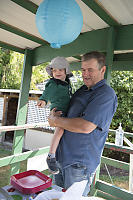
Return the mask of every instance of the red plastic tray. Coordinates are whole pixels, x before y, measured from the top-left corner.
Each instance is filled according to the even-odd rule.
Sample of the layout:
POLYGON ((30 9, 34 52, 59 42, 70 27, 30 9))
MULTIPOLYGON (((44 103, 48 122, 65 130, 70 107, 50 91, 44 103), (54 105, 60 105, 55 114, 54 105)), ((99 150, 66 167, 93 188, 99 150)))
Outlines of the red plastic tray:
POLYGON ((36 193, 45 189, 51 186, 52 184, 52 179, 47 176, 44 174, 36 170, 30 170, 25 172, 24 172, 11 176, 11 185, 16 189, 20 191, 21 193, 26 194, 31 194, 36 193))

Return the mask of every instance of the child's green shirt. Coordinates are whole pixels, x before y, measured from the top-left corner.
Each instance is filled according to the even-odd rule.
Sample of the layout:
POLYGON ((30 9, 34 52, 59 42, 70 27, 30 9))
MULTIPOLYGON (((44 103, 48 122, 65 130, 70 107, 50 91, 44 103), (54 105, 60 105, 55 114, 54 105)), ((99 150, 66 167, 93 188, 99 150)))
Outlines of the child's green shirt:
POLYGON ((62 81, 58 79, 52 78, 46 83, 45 90, 44 90, 42 95, 39 99, 39 100, 43 100, 47 103, 50 102, 50 110, 54 109, 52 108, 57 108, 57 110, 63 111, 65 114, 67 111, 70 99, 72 95, 72 91, 69 79, 65 80, 67 81, 62 81))

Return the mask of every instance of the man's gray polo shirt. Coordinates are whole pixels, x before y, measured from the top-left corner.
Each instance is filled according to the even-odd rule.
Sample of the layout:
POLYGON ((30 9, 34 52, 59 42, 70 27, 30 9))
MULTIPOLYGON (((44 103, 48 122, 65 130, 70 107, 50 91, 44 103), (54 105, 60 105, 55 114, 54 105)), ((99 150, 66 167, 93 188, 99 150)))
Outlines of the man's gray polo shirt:
POLYGON ((89 134, 80 133, 76 133, 65 130, 57 150, 57 160, 61 163, 64 168, 73 164, 80 163, 88 167, 91 174, 95 171, 100 162, 101 155, 103 151, 104 146, 108 133, 110 124, 113 116, 116 110, 117 104, 117 99, 116 95, 114 91, 111 87, 107 85, 105 80, 102 80, 90 89, 88 89, 85 85, 78 89, 71 99, 67 117, 70 118, 75 118, 80 117, 97 125, 97 128, 89 134))

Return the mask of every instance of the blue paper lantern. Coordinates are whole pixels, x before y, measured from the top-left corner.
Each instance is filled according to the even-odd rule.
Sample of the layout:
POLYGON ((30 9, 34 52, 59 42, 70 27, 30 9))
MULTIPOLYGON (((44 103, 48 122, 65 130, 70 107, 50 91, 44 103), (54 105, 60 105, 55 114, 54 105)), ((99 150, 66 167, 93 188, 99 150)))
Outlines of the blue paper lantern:
POLYGON ((81 10, 79 6, 76 2, 75 0, 44 0, 40 5, 38 8, 36 15, 36 23, 38 30, 40 34, 44 39, 50 43, 51 47, 56 48, 60 48, 61 46, 69 43, 76 39, 79 35, 81 31, 83 23, 83 18, 81 10))

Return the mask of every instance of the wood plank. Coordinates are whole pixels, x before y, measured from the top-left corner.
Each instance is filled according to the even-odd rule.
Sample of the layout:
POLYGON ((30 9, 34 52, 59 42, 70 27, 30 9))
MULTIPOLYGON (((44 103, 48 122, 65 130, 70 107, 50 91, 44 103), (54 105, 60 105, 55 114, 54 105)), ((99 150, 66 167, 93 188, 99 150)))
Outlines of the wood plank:
POLYGON ((25 0, 10 0, 22 7, 26 9, 32 13, 36 14, 36 12, 38 7, 39 6, 33 3, 34 2, 27 0, 29 1, 25 0))
POLYGON ((126 200, 133 199, 133 193, 130 192, 124 189, 117 187, 105 182, 99 180, 99 181, 96 182, 96 189, 100 190, 101 191, 105 192, 111 195, 121 199, 122 200, 126 200))
POLYGON ((96 51, 98 50, 104 52, 106 49, 107 38, 108 28, 106 29, 104 29, 92 31, 81 34, 80 35, 77 39, 70 43, 71 44, 64 45, 59 49, 55 49, 50 47, 49 45, 45 46, 38 47, 33 50, 33 61, 32 65, 34 66, 39 64, 51 61, 51 59, 57 56, 62 56, 67 57, 79 55, 86 53, 90 51, 96 51))
POLYGON ((130 164, 129 177, 129 191, 133 192, 133 156, 131 153, 130 156, 130 164))
POLYGON ((42 147, 44 148, 40 148, 38 149, 33 151, 29 151, 22 153, 20 153, 13 155, 2 158, 0 158, 0 167, 9 166, 7 165, 15 164, 22 161, 26 160, 35 156, 41 155, 49 152, 49 147, 42 147))
MULTIPOLYGON (((37 65, 42 63, 50 61, 53 58, 57 56, 62 56, 66 57, 80 55, 86 53, 90 51, 97 51, 106 52, 106 46, 108 38, 108 32, 109 28, 105 28, 103 29, 90 31, 85 33, 81 34, 80 35, 76 40, 71 43, 67 45, 62 46, 60 49, 54 49, 49 46, 50 45, 38 47, 33 50, 33 65, 37 65)), ((132 38, 133 32, 133 24, 129 25, 125 25, 117 27, 116 28, 116 42, 114 48, 115 51, 130 50, 132 50, 133 48, 133 36, 132 38)))
POLYGON ((98 2, 90 0, 82 0, 88 7, 94 11, 96 15, 97 15, 104 21, 109 25, 112 26, 116 26, 120 25, 111 15, 106 12, 108 11, 105 11, 105 10, 99 2, 98 0, 98 2))
POLYGON ((108 38, 107 42, 106 57, 106 71, 104 77, 106 80, 108 84, 109 85, 110 85, 111 75, 111 70, 113 63, 114 51, 115 41, 116 35, 116 31, 114 27, 110 27, 108 31, 108 38))
POLYGON ((124 146, 120 147, 121 146, 117 146, 113 143, 106 142, 105 144, 105 148, 107 148, 111 150, 117 151, 130 154, 130 153, 133 154, 133 149, 129 148, 131 147, 124 146))
POLYGON ((101 162, 114 167, 122 169, 129 171, 129 163, 128 163, 121 161, 116 160, 111 158, 109 158, 102 156, 101 161, 101 162))
POLYGON ((1 28, 5 30, 20 36, 32 41, 37 43, 40 44, 45 45, 48 43, 46 41, 36 36, 32 35, 32 34, 19 29, 20 28, 15 27, 0 20, 0 28, 1 28))
POLYGON ((105 192, 103 192, 99 190, 97 190, 97 196, 105 199, 106 200, 120 200, 120 198, 118 198, 109 194, 108 194, 105 192))
POLYGON ((9 132, 7 131, 19 130, 23 130, 31 128, 37 128, 42 127, 49 126, 49 123, 47 122, 40 122, 40 123, 26 124, 22 125, 18 125, 14 126, 16 125, 12 126, 0 126, 0 132, 6 131, 9 132))
POLYGON ((24 52, 25 50, 16 46, 6 43, 2 41, 0 41, 0 47, 1 47, 14 51, 24 54, 24 52))

